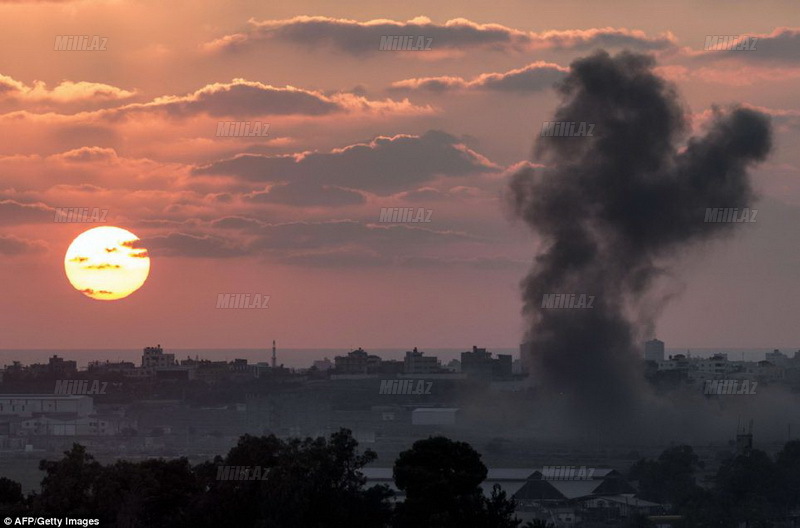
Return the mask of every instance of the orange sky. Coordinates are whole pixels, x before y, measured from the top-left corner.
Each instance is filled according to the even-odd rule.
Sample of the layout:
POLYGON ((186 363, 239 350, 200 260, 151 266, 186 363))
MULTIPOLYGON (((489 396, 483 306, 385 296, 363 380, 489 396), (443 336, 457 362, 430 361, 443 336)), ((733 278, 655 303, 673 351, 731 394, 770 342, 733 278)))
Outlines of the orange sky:
POLYGON ((403 347, 516 346, 523 332, 518 285, 535 254, 537 240, 505 210, 502 199, 509 172, 529 159, 534 139, 559 102, 552 86, 576 59, 597 49, 646 51, 656 56, 661 74, 676 82, 696 130, 701 129, 713 104, 742 103, 772 115, 777 146, 772 157, 755 171, 755 184, 761 195, 759 220, 732 239, 690 253, 675 271, 681 293, 658 319, 658 335, 670 346, 799 347, 800 195, 800 19, 795 2, 693 1, 655 3, 566 1, 350 2, 70 1, 0 1, 0 281, 0 348, 133 348, 159 342, 168 347, 256 347, 276 338, 286 347, 403 347), (121 301, 94 301, 74 290, 65 277, 62 258, 75 236, 96 225, 117 225, 140 236, 151 257, 150 278, 139 291, 121 301), (219 292, 269 294, 268 310, 217 310, 219 292), (759 39, 755 51, 703 51, 707 35, 750 35, 759 39), (381 35, 420 35, 433 39, 428 51, 379 51, 381 35), (59 206, 107 209, 105 224, 53 222, 59 206), (432 212, 427 223, 383 224, 378 221, 384 207, 410 207, 432 212), (269 123, 265 137, 216 137, 221 120, 269 123), (58 35, 90 35, 106 39, 106 50, 55 51, 58 35))

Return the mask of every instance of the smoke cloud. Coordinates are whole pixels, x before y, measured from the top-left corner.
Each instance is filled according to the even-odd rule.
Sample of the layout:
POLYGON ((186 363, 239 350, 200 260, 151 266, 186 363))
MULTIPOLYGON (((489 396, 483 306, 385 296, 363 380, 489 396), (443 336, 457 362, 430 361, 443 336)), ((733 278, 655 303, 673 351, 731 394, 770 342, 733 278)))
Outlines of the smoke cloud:
POLYGON ((591 135, 541 137, 534 148, 534 161, 544 165, 544 169, 523 168, 511 177, 509 199, 513 212, 537 233, 543 245, 528 275, 522 280, 523 312, 528 322, 526 341, 531 342, 530 369, 546 393, 582 417, 605 421, 635 415, 632 409, 646 397, 642 375, 640 342, 652 334, 654 320, 666 301, 675 294, 674 288, 664 288, 659 279, 669 276, 669 264, 696 243, 725 235, 740 224, 705 221, 706 208, 748 208, 755 199, 748 172, 752 165, 766 158, 771 149, 771 127, 767 116, 746 108, 715 109, 714 118, 702 136, 687 138, 689 123, 674 86, 654 74, 655 59, 647 55, 625 52, 613 56, 601 51, 572 63, 568 74, 558 87, 562 100, 552 121, 574 123, 574 131, 584 122, 591 135), (570 294, 592 296, 591 308, 543 308, 543 299, 552 294, 570 294))

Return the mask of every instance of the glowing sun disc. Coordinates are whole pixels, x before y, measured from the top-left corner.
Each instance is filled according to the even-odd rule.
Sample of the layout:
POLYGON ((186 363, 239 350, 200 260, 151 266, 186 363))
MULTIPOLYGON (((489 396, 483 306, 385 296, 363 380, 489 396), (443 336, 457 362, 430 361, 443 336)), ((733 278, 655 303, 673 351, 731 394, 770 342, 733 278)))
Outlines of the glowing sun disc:
POLYGON ((150 259, 146 249, 136 246, 135 242, 140 239, 129 231, 118 227, 102 226, 87 230, 74 239, 67 250, 64 260, 65 271, 68 279, 74 288, 89 297, 98 300, 116 300, 126 297, 140 288, 148 277, 150 266, 150 259))

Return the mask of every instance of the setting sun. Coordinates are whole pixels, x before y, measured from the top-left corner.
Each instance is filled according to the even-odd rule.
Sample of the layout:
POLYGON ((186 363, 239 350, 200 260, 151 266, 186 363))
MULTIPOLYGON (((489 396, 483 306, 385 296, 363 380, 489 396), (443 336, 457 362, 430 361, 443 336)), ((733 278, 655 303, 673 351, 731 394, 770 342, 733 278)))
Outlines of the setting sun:
POLYGON ((76 237, 67 250, 64 262, 66 275, 73 287, 91 298, 99 300, 116 300, 126 297, 141 287, 148 277, 150 266, 150 260, 146 249, 133 246, 139 238, 127 230, 111 226, 103 226, 88 230, 76 237))

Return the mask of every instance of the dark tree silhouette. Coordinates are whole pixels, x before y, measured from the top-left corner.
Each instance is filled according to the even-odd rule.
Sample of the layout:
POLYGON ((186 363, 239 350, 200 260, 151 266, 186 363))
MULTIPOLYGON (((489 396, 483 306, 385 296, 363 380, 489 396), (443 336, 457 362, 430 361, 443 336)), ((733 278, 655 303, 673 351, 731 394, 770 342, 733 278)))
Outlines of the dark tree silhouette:
POLYGON ((669 448, 662 452, 657 460, 647 459, 641 459, 632 466, 629 472, 629 480, 639 481, 639 496, 644 499, 660 503, 666 503, 679 507, 692 498, 700 490, 695 481, 694 474, 696 470, 702 468, 703 464, 690 446, 683 445, 669 448))
POLYGON ((385 486, 375 486, 365 490, 366 479, 359 470, 375 459, 376 455, 371 449, 360 454, 350 431, 342 429, 328 438, 281 440, 273 436, 265 437, 243 436, 225 459, 214 460, 219 464, 265 468, 265 478, 258 480, 217 481, 213 475, 215 471, 215 464, 205 464, 194 468, 207 490, 196 504, 200 513, 194 526, 213 526, 228 525, 282 528, 303 527, 317 528, 345 526, 356 528, 377 528, 387 526, 391 518, 390 490, 385 486))
POLYGON ((35 510, 44 514, 79 517, 89 517, 97 510, 96 493, 96 482, 102 469, 101 464, 95 461, 93 457, 87 453, 85 447, 79 444, 73 444, 72 448, 65 452, 64 458, 59 461, 52 461, 42 460, 39 465, 39 469, 47 472, 41 483, 41 495, 37 496, 34 501, 35 510))
POLYGON ((487 467, 480 461, 481 456, 467 443, 453 441, 444 437, 434 437, 415 442, 412 448, 400 454, 394 466, 394 479, 397 487, 406 493, 406 500, 396 507, 395 526, 400 528, 424 526, 434 528, 456 527, 511 528, 520 524, 513 517, 514 506, 499 489, 495 488, 490 499, 485 498, 479 486, 487 476, 487 467))

